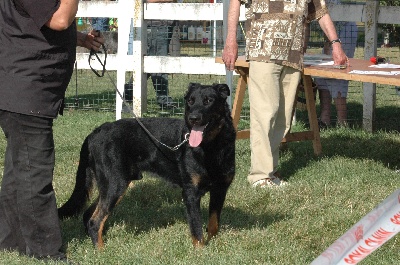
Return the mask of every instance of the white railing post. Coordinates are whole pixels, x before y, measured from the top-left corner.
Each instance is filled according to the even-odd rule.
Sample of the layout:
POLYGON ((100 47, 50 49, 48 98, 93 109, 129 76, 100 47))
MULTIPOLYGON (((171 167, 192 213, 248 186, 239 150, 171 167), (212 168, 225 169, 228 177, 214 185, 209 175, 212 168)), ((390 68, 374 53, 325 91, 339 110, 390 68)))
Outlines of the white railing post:
MULTIPOLYGON (((365 44, 364 59, 369 60, 370 56, 375 56, 377 53, 377 39, 378 21, 379 1, 373 0, 367 0, 365 8, 366 11, 365 16, 365 44)), ((376 84, 372 83, 363 83, 363 92, 364 96, 363 105, 363 127, 366 131, 373 132, 373 121, 375 116, 376 102, 376 84)))
POLYGON ((129 70, 132 70, 133 100, 133 108, 134 112, 137 116, 141 116, 143 111, 145 111, 147 107, 147 79, 144 72, 144 65, 143 60, 146 53, 147 47, 147 28, 146 24, 144 20, 143 11, 145 5, 142 0, 131 0, 134 2, 134 6, 132 20, 133 34, 132 53, 132 57, 133 67, 129 70))
POLYGON ((117 120, 121 118, 122 105, 123 101, 120 95, 124 95, 124 86, 126 82, 125 78, 125 74, 128 67, 129 63, 127 55, 128 51, 128 46, 130 27, 131 16, 135 9, 135 0, 126 0, 122 1, 118 1, 118 10, 120 10, 118 18, 118 44, 117 61, 119 62, 117 65, 117 88, 119 93, 116 93, 116 118, 117 120))

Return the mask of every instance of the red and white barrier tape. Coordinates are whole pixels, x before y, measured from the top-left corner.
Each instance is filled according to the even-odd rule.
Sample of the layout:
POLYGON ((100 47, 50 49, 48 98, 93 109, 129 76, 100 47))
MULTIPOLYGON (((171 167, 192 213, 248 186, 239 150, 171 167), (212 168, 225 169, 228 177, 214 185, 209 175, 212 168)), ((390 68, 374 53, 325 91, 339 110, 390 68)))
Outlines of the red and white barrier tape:
POLYGON ((365 216, 342 236, 338 239, 318 257, 310 265, 333 265, 356 264, 397 234, 400 230, 400 188, 394 192, 375 208, 365 216))

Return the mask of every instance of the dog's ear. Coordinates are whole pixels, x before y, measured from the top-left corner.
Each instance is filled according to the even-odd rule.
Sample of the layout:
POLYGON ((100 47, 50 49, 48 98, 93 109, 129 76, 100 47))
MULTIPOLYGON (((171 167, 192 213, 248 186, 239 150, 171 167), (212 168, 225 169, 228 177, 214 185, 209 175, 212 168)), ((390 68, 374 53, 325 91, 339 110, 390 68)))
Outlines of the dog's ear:
POLYGON ((193 82, 189 83, 187 91, 184 97, 185 100, 188 100, 189 94, 190 96, 191 91, 201 85, 198 83, 191 83, 193 82))
POLYGON ((196 83, 190 82, 188 86, 188 88, 189 90, 197 87, 201 85, 200 83, 196 83))
POLYGON ((228 85, 226 84, 213 84, 214 88, 216 88, 216 89, 225 100, 230 94, 230 90, 228 85))

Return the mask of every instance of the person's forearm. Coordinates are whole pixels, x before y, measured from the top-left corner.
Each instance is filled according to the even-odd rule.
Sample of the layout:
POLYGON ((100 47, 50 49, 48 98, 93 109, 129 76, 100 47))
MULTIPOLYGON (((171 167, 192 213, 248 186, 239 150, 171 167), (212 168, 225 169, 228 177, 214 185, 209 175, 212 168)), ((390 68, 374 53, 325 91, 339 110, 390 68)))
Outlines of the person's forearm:
POLYGON ((334 25, 329 14, 327 14, 322 17, 318 21, 321 28, 324 32, 329 41, 335 40, 338 39, 337 33, 334 25))
MULTIPOLYGON (((325 14, 324 16, 319 19, 319 24, 330 42, 331 42, 338 39, 337 33, 334 25, 329 14, 325 14)), ((332 48, 332 53, 335 65, 341 65, 348 64, 348 59, 345 54, 343 50, 340 42, 335 42, 331 44, 332 48)))
POLYGON ((227 25, 227 35, 226 42, 237 41, 237 28, 239 20, 240 10, 240 0, 231 0, 230 3, 228 12, 227 25))
POLYGON ((227 35, 225 42, 224 51, 223 49, 222 59, 225 65, 227 70, 234 70, 235 62, 238 56, 237 32, 237 28, 239 20, 240 10, 240 0, 231 0, 228 12, 228 16, 227 35))
POLYGON ((61 31, 67 29, 73 22, 74 24, 76 14, 78 10, 78 6, 79 0, 60 0, 60 5, 58 9, 53 15, 50 20, 46 23, 46 26, 54 30, 61 31))

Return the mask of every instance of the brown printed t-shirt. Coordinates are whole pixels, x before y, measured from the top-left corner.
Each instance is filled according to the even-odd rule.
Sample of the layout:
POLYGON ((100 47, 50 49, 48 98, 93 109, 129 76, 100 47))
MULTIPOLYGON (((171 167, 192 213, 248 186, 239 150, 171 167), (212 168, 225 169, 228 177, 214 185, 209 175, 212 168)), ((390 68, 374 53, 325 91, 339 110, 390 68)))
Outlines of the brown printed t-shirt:
POLYGON ((246 59, 250 60, 266 62, 272 62, 302 70, 303 66, 303 52, 305 29, 305 24, 313 20, 320 18, 328 12, 326 7, 325 0, 240 0, 245 4, 246 10, 246 59))

